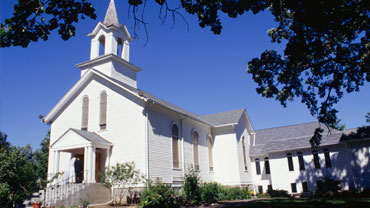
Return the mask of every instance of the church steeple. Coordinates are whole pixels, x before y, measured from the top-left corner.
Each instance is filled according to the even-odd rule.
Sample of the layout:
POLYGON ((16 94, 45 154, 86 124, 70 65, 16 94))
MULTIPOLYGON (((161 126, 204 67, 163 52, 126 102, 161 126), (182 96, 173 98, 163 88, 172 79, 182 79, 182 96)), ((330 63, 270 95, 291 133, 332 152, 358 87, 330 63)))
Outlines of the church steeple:
POLYGON ((105 16, 104 22, 103 23, 108 27, 113 25, 115 26, 119 26, 119 23, 116 10, 115 4, 114 0, 111 0, 105 16))
POLYGON ((114 0, 110 0, 110 2, 103 22, 99 22, 91 33, 87 34, 91 39, 91 45, 90 60, 86 62, 77 65, 81 70, 81 76, 90 69, 96 70, 110 77, 114 78, 131 86, 136 88, 136 73, 142 70, 129 62, 130 43, 133 39, 127 29, 126 24, 119 24, 114 0))

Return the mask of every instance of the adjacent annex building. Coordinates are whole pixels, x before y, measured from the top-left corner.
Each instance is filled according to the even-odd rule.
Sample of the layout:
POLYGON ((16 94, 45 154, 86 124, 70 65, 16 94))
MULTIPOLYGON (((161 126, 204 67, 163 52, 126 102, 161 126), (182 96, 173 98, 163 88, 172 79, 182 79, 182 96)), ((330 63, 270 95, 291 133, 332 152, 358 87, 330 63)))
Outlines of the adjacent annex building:
POLYGON ((329 176, 342 181, 343 189, 370 187, 370 164, 369 160, 370 138, 356 139, 345 139, 354 129, 343 132, 332 129, 330 133, 325 132, 320 147, 312 148, 308 140, 319 123, 308 123, 270 129, 254 130, 245 109, 236 110, 203 116, 197 115, 165 101, 142 90, 137 87, 137 74, 143 70, 129 62, 130 43, 133 39, 124 24, 119 24, 113 0, 111 0, 104 22, 99 22, 88 36, 91 40, 90 60, 77 65, 81 70, 81 78, 61 99, 43 120, 51 126, 48 172, 49 180, 58 173, 64 171, 72 157, 80 157, 83 162, 83 183, 99 183, 98 173, 107 167, 120 163, 133 161, 138 169, 149 179, 160 178, 163 182, 181 186, 186 168, 190 165, 197 169, 203 181, 233 186, 249 186, 258 192, 264 192, 269 188, 287 190, 291 193, 313 191, 320 187, 321 176, 329 176))

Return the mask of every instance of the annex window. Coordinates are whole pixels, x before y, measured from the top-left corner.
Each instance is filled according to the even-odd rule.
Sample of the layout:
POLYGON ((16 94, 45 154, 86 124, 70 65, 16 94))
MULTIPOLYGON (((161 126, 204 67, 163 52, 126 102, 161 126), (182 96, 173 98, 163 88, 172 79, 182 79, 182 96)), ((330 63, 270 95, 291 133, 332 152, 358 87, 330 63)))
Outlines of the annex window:
POLYGON ((256 174, 259 175, 261 174, 260 161, 258 158, 256 160, 255 158, 256 170, 256 174))
POLYGON ((322 191, 324 188, 323 182, 319 180, 319 181, 316 182, 317 186, 317 191, 322 191))
POLYGON ((325 149, 323 150, 325 158, 326 168, 331 168, 332 166, 331 160, 330 157, 330 153, 328 149, 325 149))
POLYGON ((246 152, 245 143, 245 139, 243 135, 242 137, 242 141, 241 139, 242 145, 243 156, 244 166, 244 170, 246 171, 248 170, 247 165, 246 152))
POLYGON ((177 125, 173 125, 172 128, 172 145, 173 163, 173 168, 180 168, 179 155, 179 133, 177 125))
POLYGON ((313 155, 314 165, 316 169, 320 169, 320 163, 318 154, 317 150, 313 150, 312 153, 313 155))
POLYGON ((308 192, 308 183, 306 182, 302 182, 302 188, 303 192, 308 192))
POLYGON ((99 125, 101 130, 106 129, 106 128, 107 122, 106 124, 107 116, 107 94, 106 92, 102 92, 100 95, 100 118, 99 125))
POLYGON ((87 131, 88 129, 88 120, 89 104, 89 98, 90 97, 87 96, 83 97, 82 106, 82 117, 81 130, 83 130, 87 131))
POLYGON ((270 168, 269 159, 270 158, 266 157, 264 162, 265 168, 265 170, 266 174, 270 174, 271 173, 270 168))
POLYGON ((294 169, 292 155, 291 153, 287 153, 286 157, 287 155, 287 158, 289 171, 294 171, 294 169))
POLYGON ((270 194, 273 190, 273 189, 271 184, 267 186, 268 191, 270 194))
POLYGON ((301 152, 299 152, 297 153, 299 162, 300 170, 305 170, 305 166, 304 162, 303 153, 301 152))
POLYGON ((209 164, 209 171, 213 171, 213 141, 211 136, 208 136, 208 148, 209 164))
POLYGON ((193 135, 193 152, 194 162, 194 166, 195 170, 199 170, 199 156, 198 151, 199 137, 198 133, 195 131, 194 130, 192 137, 193 135))
POLYGON ((291 192, 293 193, 297 193, 297 190, 296 183, 291 183, 291 192))
POLYGON ((105 36, 103 35, 99 37, 99 56, 104 55, 105 53, 105 36))
POLYGON ((263 187, 262 186, 258 186, 258 193, 261 194, 263 193, 263 187))

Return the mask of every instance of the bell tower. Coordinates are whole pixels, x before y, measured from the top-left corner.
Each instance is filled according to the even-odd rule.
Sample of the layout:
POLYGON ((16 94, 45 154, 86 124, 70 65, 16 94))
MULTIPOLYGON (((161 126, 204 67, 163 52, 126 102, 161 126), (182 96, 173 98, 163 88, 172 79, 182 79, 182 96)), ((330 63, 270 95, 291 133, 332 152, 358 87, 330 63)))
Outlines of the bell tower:
POLYGON ((91 33, 90 32, 87 36, 91 38, 91 43, 90 60, 77 65, 81 70, 81 77, 89 68, 100 72, 110 77, 118 80, 136 88, 136 73, 142 70, 129 62, 130 54, 130 43, 133 39, 128 30, 125 24, 119 24, 114 0, 110 0, 110 2, 103 22, 99 22, 91 33))

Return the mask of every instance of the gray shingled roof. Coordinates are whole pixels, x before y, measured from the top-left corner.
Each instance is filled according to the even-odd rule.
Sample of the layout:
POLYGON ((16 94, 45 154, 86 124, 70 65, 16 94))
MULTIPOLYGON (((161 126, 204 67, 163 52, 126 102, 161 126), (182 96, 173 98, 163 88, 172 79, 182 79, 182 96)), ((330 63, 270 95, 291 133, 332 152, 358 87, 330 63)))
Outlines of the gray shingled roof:
POLYGON ((70 129, 86 139, 87 140, 93 143, 95 143, 107 145, 111 146, 113 144, 111 143, 95 133, 86 131, 84 131, 77 129, 72 128, 70 129))
MULTIPOLYGON (((265 154, 271 152, 275 152, 303 148, 308 148, 312 146, 309 141, 312 136, 315 129, 320 126, 318 122, 310 122, 312 123, 307 123, 288 126, 273 128, 258 130, 256 132, 256 136, 255 145, 250 147, 250 155, 253 156, 265 154)), ((330 129, 330 135, 327 129, 322 123, 321 125, 324 130, 321 144, 321 145, 325 145, 336 144, 340 142, 340 139, 343 133, 334 129, 330 129)))
POLYGON ((201 117, 210 123, 214 126, 221 126, 229 124, 234 124, 238 123, 245 109, 237 109, 239 110, 235 110, 224 112, 214 114, 206 115, 205 115, 201 117))
POLYGON ((115 5, 114 0, 111 0, 105 16, 104 22, 104 25, 109 26, 113 25, 115 26, 119 26, 119 22, 118 19, 115 5))

